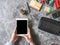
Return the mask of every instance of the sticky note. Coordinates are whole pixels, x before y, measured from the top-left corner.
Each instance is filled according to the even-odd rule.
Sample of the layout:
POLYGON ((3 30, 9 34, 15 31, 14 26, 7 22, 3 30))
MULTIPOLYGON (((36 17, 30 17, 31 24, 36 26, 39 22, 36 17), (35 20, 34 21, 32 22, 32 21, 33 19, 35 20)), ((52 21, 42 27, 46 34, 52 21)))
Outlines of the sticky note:
POLYGON ((42 6, 42 3, 32 0, 31 1, 29 4, 29 6, 37 10, 40 10, 42 6))
POLYGON ((50 12, 51 12, 51 8, 47 6, 45 7, 45 11, 50 12))

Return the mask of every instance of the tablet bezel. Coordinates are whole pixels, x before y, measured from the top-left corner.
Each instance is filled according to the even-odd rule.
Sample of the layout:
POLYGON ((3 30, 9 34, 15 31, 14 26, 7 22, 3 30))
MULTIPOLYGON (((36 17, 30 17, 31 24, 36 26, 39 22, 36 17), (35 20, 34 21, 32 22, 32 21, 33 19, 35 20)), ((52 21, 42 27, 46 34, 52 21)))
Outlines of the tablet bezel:
MULTIPOLYGON (((17 20, 27 20, 27 32, 28 34, 28 18, 16 18, 16 27, 17 25, 17 20)), ((27 35, 27 34, 17 34, 17 36, 22 36, 27 35)))

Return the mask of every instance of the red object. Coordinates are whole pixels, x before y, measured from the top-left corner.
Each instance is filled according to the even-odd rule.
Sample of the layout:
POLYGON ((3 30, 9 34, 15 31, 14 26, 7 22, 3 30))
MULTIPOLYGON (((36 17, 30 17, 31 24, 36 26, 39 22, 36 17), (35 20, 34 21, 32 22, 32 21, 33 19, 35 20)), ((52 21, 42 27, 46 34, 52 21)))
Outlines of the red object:
POLYGON ((60 0, 54 0, 54 4, 56 8, 60 8, 60 0))
POLYGON ((47 0, 42 0, 43 5, 46 1, 47 0))

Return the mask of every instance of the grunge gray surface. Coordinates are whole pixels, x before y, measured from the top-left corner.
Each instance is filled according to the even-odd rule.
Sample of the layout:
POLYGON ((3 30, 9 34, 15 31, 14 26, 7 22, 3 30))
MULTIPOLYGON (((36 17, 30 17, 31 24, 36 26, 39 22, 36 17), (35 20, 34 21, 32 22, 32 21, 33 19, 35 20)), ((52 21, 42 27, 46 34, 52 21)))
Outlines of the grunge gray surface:
MULTIPOLYGON (((31 8, 30 7, 31 11, 30 14, 29 14, 26 16, 21 14, 20 12, 20 8, 22 8, 22 7, 26 9, 27 9, 26 2, 30 2, 32 0, 0 0, 0 45, 4 45, 7 41, 9 41, 10 38, 14 28, 16 25, 16 20, 14 19, 19 18, 28 18, 32 21, 33 25, 32 27, 38 37, 40 42, 41 42, 41 45, 51 45, 51 43, 58 43, 60 45, 60 36, 57 36, 43 31, 39 29, 38 28, 39 21, 41 17, 45 17, 52 18, 53 20, 52 16, 48 15, 50 16, 46 16, 46 11, 45 13, 44 9, 46 5, 45 3, 44 5, 41 10, 42 11, 37 11, 31 8)), ((59 21, 60 21, 60 18, 55 19, 59 21)), ((39 0, 39 1, 40 1, 41 0, 39 0)))

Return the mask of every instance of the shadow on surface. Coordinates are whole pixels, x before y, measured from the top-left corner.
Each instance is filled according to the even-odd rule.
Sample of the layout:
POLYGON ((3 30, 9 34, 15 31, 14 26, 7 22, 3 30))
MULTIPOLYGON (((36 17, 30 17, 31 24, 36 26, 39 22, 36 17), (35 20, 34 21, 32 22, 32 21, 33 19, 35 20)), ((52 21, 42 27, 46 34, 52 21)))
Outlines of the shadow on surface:
POLYGON ((29 25, 31 33, 31 35, 35 44, 36 45, 41 45, 41 41, 40 43, 39 38, 38 36, 34 31, 32 28, 33 24, 32 26, 33 23, 30 21, 29 20, 29 25))

